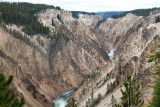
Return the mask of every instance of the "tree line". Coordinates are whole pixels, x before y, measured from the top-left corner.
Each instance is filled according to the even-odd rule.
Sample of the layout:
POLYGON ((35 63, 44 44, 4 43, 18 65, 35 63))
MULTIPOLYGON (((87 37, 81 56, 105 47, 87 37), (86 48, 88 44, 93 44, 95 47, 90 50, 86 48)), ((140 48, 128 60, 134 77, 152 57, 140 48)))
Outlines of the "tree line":
POLYGON ((87 14, 92 15, 96 15, 96 13, 92 12, 91 13, 82 11, 71 11, 72 15, 72 17, 77 18, 78 20, 79 16, 77 15, 82 14, 87 14))
POLYGON ((157 9, 158 8, 153 8, 149 9, 138 9, 130 11, 125 12, 119 15, 115 15, 111 17, 114 18, 119 18, 123 17, 127 14, 130 13, 134 14, 138 16, 149 16, 150 15, 150 11, 151 12, 157 9))
POLYGON ((19 26, 23 26, 24 27, 23 30, 26 34, 30 35, 39 34, 48 35, 49 33, 49 28, 45 26, 37 20, 37 16, 35 15, 36 13, 46 9, 56 9, 61 10, 61 8, 60 7, 56 7, 42 4, 34 4, 23 2, 11 2, 13 3, 5 2, 0 2, 0 11, 2 14, 1 18, 0 19, 0 20, 5 22, 7 24, 15 24, 19 26))
POLYGON ((7 80, 4 74, 0 73, 0 107, 22 107, 25 103, 25 101, 23 97, 20 99, 16 98, 14 93, 12 91, 10 87, 9 86, 11 83, 13 79, 13 78, 12 74, 7 80))

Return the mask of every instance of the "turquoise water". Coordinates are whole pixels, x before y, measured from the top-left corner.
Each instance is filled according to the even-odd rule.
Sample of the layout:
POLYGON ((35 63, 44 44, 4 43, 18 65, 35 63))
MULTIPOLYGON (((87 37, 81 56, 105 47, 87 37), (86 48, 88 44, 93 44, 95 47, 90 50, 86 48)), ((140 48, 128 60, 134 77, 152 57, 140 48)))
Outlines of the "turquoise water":
POLYGON ((67 101, 70 97, 73 91, 72 89, 71 91, 69 91, 63 94, 59 95, 57 99, 53 100, 55 107, 65 107, 67 105, 67 101))

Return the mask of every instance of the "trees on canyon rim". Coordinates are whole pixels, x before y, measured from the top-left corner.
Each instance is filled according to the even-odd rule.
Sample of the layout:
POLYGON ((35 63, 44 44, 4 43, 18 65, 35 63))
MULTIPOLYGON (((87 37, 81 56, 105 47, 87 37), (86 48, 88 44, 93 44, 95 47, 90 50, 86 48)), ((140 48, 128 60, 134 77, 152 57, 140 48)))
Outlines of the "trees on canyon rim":
MULTIPOLYGON (((135 91, 136 93, 133 94, 134 90, 133 92, 133 84, 135 83, 135 79, 133 78, 132 80, 131 76, 127 76, 127 77, 124 83, 124 86, 126 89, 124 92, 121 88, 122 96, 122 105, 118 104, 116 104, 116 107, 130 107, 131 105, 140 107, 141 106, 142 106, 144 101, 140 100, 140 96, 139 85, 137 87, 135 91)), ((153 94, 152 100, 151 101, 147 107, 159 107, 160 103, 160 65, 159 67, 160 61, 160 51, 158 51, 153 54, 149 56, 147 56, 148 60, 148 62, 155 62, 156 66, 155 70, 153 70, 155 71, 151 73, 154 75, 155 75, 155 76, 154 85, 153 83, 152 87, 154 90, 152 94, 153 94)), ((160 45, 157 46, 160 48, 160 45)))
MULTIPOLYGON (((149 58, 148 62, 155 62, 156 66, 156 68, 152 74, 156 76, 154 83, 154 85, 152 85, 152 87, 154 90, 152 94, 153 94, 153 96, 152 100, 147 107, 159 107, 160 103, 160 65, 159 67, 160 61, 160 51, 156 52, 153 54, 147 57, 149 58)), ((157 46, 160 48, 160 45, 157 46)))
POLYGON ((25 103, 24 98, 21 98, 19 101, 18 97, 17 99, 11 90, 9 86, 11 83, 13 79, 13 76, 10 76, 6 81, 6 78, 4 74, 0 74, 0 107, 22 107, 25 103))

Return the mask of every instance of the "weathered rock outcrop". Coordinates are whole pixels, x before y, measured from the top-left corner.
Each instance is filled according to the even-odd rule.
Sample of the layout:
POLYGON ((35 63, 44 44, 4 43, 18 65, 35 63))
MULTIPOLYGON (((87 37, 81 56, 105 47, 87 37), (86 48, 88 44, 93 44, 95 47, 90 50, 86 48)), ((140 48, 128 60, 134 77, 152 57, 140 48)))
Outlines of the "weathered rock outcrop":
MULTIPOLYGON (((98 67, 102 66, 108 62, 108 56, 105 49, 102 48, 97 38, 94 34, 89 28, 97 23, 102 17, 95 15, 96 16, 90 15, 80 15, 80 19, 74 19, 69 11, 61 10, 49 9, 41 12, 36 15, 39 21, 50 28, 51 36, 55 32, 62 33, 65 35, 55 39, 48 38, 42 35, 26 36, 37 46, 36 48, 32 47, 20 40, 15 38, 0 27, 0 47, 4 52, 7 55, 14 61, 9 63, 9 60, 2 57, 0 61, 1 65, 2 72, 3 72, 7 75, 14 75, 14 80, 13 82, 14 86, 17 90, 17 92, 22 93, 26 100, 26 106, 52 106, 52 103, 50 102, 51 98, 56 98, 60 94, 64 92, 72 89, 78 86, 85 76, 87 75, 98 67), (52 24, 52 19, 54 23, 54 27, 52 24)), ((7 25, 8 29, 14 29, 24 34, 24 32, 20 29, 23 27, 18 27, 15 25, 7 25)))
MULTIPOLYGON (((0 49, 9 57, 4 57, 0 56, 0 70, 8 76, 12 74, 14 77, 13 85, 12 86, 18 96, 24 96, 26 100, 26 106, 45 106, 50 107, 52 104, 51 99, 55 98, 59 94, 77 87, 79 88, 73 95, 81 107, 84 106, 86 102, 90 97, 91 91, 93 87, 96 97, 100 92, 103 96, 103 99, 98 106, 100 107, 104 106, 104 103, 110 103, 111 94, 107 95, 105 94, 107 84, 116 80, 116 78, 121 79, 121 84, 124 79, 123 75, 119 74, 119 65, 121 65, 122 70, 122 74, 132 74, 137 73, 137 79, 143 89, 143 97, 146 104, 150 99, 151 93, 151 89, 144 85, 153 81, 150 75, 153 64, 154 63, 148 64, 145 56, 156 51, 156 47, 159 42, 159 37, 160 23, 154 23, 156 14, 152 14, 147 18, 139 16, 139 17, 132 14, 127 14, 124 18, 114 19, 110 18, 101 23, 98 22, 103 18, 97 15, 80 14, 78 19, 73 18, 71 12, 63 10, 48 9, 36 14, 39 21, 44 25, 49 27, 51 36, 47 38, 45 35, 26 35, 37 46, 36 48, 32 47, 8 33, 4 29, 0 28, 0 49), (89 74, 98 68, 99 68, 100 72, 96 79, 84 79, 86 80, 82 86, 78 87, 82 80, 89 74), (111 61, 109 61, 108 53, 111 48, 115 48, 115 58, 111 61), (62 35, 58 37, 53 36, 57 33, 61 33, 62 35), (109 79, 105 79, 107 75, 111 75, 109 79), (85 90, 86 91, 84 95, 80 95, 85 90)), ((15 25, 7 25, 8 29, 15 29, 23 34, 22 27, 18 27, 15 25)), ((118 99, 121 95, 118 86, 113 93, 118 99)))
POLYGON ((139 17, 130 13, 128 14, 124 17, 123 18, 115 19, 110 18, 101 23, 99 27, 94 31, 98 38, 104 46, 105 47, 110 48, 108 49, 113 48, 117 49, 118 45, 124 42, 125 38, 127 38, 126 35, 130 36, 128 35, 134 31, 134 27, 136 29, 140 29, 136 27, 138 27, 139 26, 137 25, 142 26, 140 25, 142 21, 142 17, 139 17))
POLYGON ((153 80, 151 73, 153 69, 152 68, 154 67, 154 63, 149 63, 147 62, 147 58, 145 56, 152 54, 157 51, 157 45, 159 44, 160 36, 159 29, 160 31, 160 23, 155 23, 155 18, 156 14, 152 14, 148 17, 139 17, 132 14, 127 14, 125 17, 117 19, 108 19, 100 24, 101 25, 94 30, 94 31, 98 38, 98 39, 104 46, 105 47, 109 49, 115 49, 115 55, 113 60, 105 66, 101 70, 100 74, 94 80, 86 80, 84 84, 74 93, 72 97, 74 97, 80 107, 85 106, 87 101, 88 102, 91 101, 91 93, 93 88, 94 98, 96 98, 100 92, 101 96, 102 94, 102 99, 98 105, 98 107, 102 107, 107 105, 110 106, 112 95, 117 99, 118 103, 120 102, 121 93, 120 90, 120 86, 124 80, 125 76, 125 75, 130 74, 134 75, 136 73, 137 75, 136 80, 137 78, 137 82, 141 84, 141 90, 143 94, 142 97, 145 102, 144 106, 145 105, 151 100, 152 93, 152 89, 147 86, 151 84, 152 84, 153 80), (111 82, 113 83, 116 78, 120 81, 120 85, 116 86, 110 93, 106 94, 106 90, 109 83, 111 82), (111 74, 110 79, 107 75, 111 74))
MULTIPOLYGON (((65 38, 60 38, 57 43, 55 51, 49 56, 50 58, 50 63, 53 68, 54 74, 57 82, 60 80, 57 78, 62 78, 67 88, 70 85, 77 86, 78 82, 79 84, 83 77, 83 76, 87 74, 98 67, 101 66, 106 63, 107 59, 107 55, 104 49, 102 49, 97 38, 94 34, 90 29, 90 26, 100 19, 101 18, 97 18, 98 16, 88 16, 87 14, 87 18, 85 17, 81 17, 78 19, 74 19, 71 15, 71 13, 67 11, 47 10, 45 11, 47 12, 40 13, 39 16, 39 20, 40 20, 45 24, 51 28, 53 27, 51 24, 51 20, 54 20, 55 25, 54 28, 55 31, 63 32, 69 39, 70 40, 65 40, 65 38), (61 19, 57 19, 57 15, 61 15, 61 19), (91 22, 86 23, 86 20, 88 20, 91 22), (49 16, 53 13, 53 17, 49 16), (90 18, 91 17, 91 20, 87 19, 88 17, 90 18), (78 80, 75 78, 79 78, 78 80)), ((61 80, 60 83, 62 82, 61 80)))

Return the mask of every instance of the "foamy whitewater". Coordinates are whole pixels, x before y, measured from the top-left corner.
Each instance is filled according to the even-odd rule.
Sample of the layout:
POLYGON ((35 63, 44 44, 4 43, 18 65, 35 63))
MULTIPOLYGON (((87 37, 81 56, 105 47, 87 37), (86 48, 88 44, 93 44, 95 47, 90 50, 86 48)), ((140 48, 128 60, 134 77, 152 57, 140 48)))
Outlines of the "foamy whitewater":
POLYGON ((69 91, 63 94, 59 95, 57 99, 53 100, 55 107, 65 107, 67 105, 67 101, 70 97, 70 95, 71 95, 73 91, 71 91, 73 90, 69 91))

